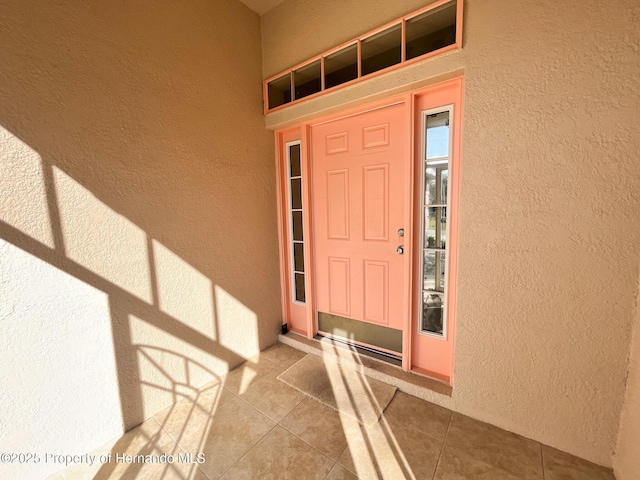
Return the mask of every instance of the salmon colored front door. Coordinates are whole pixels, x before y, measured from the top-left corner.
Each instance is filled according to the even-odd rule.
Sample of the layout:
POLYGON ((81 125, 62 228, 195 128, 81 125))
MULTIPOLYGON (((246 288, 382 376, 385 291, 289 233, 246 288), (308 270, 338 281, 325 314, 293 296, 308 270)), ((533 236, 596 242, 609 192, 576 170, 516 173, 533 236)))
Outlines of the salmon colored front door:
POLYGON ((409 119, 405 104, 401 103, 317 125, 311 127, 311 150, 316 286, 316 306, 319 316, 328 315, 334 319, 332 335, 345 337, 355 342, 401 353, 402 335, 406 313, 406 269, 411 267, 406 260, 404 229, 410 220, 406 211, 405 195, 409 187, 407 173, 409 138, 409 119), (400 349, 389 347, 383 341, 394 336, 400 339, 400 349))

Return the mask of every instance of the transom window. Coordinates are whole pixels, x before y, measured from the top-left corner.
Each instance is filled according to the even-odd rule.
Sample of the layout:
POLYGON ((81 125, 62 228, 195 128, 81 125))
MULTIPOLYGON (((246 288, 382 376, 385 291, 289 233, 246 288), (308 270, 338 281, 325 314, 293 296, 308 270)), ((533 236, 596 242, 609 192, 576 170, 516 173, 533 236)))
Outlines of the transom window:
POLYGON ((349 84, 399 65, 411 63, 461 47, 462 31, 462 0, 439 0, 417 11, 411 13, 377 29, 364 34, 342 45, 265 80, 264 85, 264 109, 265 113, 345 84, 349 84))

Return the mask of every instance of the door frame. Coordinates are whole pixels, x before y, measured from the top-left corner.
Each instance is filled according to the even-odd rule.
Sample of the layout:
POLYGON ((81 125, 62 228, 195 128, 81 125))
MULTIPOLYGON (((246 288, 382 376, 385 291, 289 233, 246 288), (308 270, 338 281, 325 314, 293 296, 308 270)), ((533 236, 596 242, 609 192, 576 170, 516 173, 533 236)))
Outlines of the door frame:
MULTIPOLYGON (((313 243, 314 234, 313 221, 311 145, 311 127, 317 125, 399 104, 404 104, 408 131, 407 160, 404 165, 407 184, 405 191, 405 215, 406 221, 404 241, 405 249, 405 289, 402 350, 402 369, 453 383, 453 367, 449 378, 434 376, 423 370, 412 368, 412 338, 418 312, 417 286, 421 276, 417 264, 415 239, 420 237, 416 229, 421 224, 416 222, 420 188, 416 159, 423 140, 415 135, 420 126, 416 121, 420 113, 416 110, 420 99, 442 88, 458 87, 459 95, 454 101, 442 105, 455 104, 456 128, 453 141, 455 145, 458 171, 456 177, 459 194, 463 77, 457 77, 400 95, 391 96, 381 101, 318 117, 285 129, 275 131, 275 153, 277 184, 277 204, 281 292, 283 323, 288 325, 290 330, 311 339, 317 334, 317 322, 315 278, 313 243), (303 306, 292 300, 291 265, 289 214, 287 159, 286 145, 298 140, 301 146, 303 229, 305 241, 304 261, 307 280, 305 286, 306 302, 303 306)), ((456 242, 449 245, 447 266, 449 270, 447 304, 447 322, 452 341, 454 340, 456 307, 457 247, 458 211, 459 201, 456 197, 449 209, 456 223, 451 225, 456 242)))

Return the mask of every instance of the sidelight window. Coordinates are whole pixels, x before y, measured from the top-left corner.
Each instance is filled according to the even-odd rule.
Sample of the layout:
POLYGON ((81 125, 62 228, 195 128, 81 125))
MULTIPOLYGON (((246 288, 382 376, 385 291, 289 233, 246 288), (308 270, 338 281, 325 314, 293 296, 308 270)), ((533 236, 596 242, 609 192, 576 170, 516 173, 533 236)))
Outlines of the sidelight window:
POLYGON ((450 203, 448 186, 451 151, 452 129, 450 128, 451 110, 423 113, 423 150, 422 173, 423 177, 422 188, 422 242, 421 269, 422 273, 420 321, 420 333, 446 338, 446 319, 447 241, 448 234, 447 209, 450 203))
POLYGON ((292 244, 291 247, 291 267, 293 291, 293 297, 296 302, 305 303, 305 283, 304 245, 303 222, 302 189, 301 148, 300 141, 286 144, 288 170, 289 210, 290 236, 292 244))

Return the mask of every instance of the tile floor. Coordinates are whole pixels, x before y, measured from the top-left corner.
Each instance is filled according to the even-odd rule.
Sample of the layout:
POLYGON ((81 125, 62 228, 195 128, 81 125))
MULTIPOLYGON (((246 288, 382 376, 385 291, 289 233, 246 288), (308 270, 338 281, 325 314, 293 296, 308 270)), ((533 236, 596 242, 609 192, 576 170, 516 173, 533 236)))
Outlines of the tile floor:
POLYGON ((306 354, 279 343, 260 354, 259 359, 247 362, 231 372, 221 382, 203 387, 195 400, 183 400, 124 435, 110 451, 133 455, 194 453, 203 452, 207 458, 203 464, 177 463, 171 464, 109 464, 96 472, 66 471, 53 479, 173 479, 177 480, 300 479, 337 480, 342 479, 537 480, 614 480, 611 471, 528 439, 450 411, 398 391, 378 422, 370 427, 365 427, 316 402, 277 380, 277 376, 306 354))

